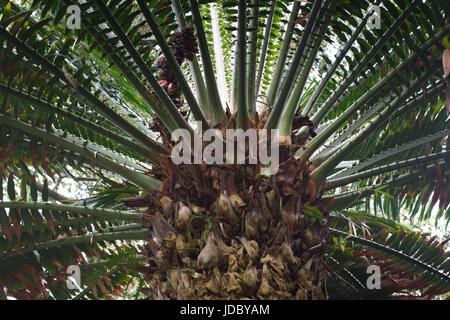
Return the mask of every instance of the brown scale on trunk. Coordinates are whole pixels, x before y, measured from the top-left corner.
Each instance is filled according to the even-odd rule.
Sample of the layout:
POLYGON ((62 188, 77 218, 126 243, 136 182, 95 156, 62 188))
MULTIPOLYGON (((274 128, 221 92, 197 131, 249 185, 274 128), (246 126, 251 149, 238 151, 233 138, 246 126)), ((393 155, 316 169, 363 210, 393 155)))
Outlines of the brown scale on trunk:
POLYGON ((174 165, 168 157, 152 174, 165 181, 162 186, 154 195, 123 200, 126 205, 141 205, 148 208, 144 221, 150 230, 145 251, 149 263, 143 270, 151 288, 147 293, 150 299, 325 299, 326 270, 325 265, 329 239, 326 204, 321 200, 309 175, 308 162, 290 156, 281 163, 279 173, 270 177, 257 175, 261 167, 254 165, 174 165))

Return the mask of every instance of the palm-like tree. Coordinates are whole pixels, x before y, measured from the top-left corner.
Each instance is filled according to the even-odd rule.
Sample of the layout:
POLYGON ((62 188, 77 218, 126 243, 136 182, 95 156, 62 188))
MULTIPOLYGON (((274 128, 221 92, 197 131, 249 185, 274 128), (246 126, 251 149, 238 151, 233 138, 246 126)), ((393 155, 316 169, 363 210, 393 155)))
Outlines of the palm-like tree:
POLYGON ((448 117, 449 33, 447 1, 432 1, 250 0, 197 1, 193 0, 136 1, 120 0, 64 1, 40 0, 16 2, 0 0, 0 177, 2 185, 0 196, 0 297, 65 299, 115 297, 122 295, 131 282, 136 296, 157 299, 251 298, 272 299, 433 298, 450 290, 450 260, 443 244, 400 223, 402 209, 410 219, 450 221, 450 187, 448 183, 448 117), (261 165, 174 165, 169 157, 174 144, 169 135, 179 127, 193 133, 193 121, 200 121, 203 128, 279 129, 281 160, 279 173, 269 176, 261 175, 261 165), (51 188, 60 179, 91 181, 89 198, 69 200, 51 188), (81 266, 81 290, 67 288, 66 268, 70 265, 81 266), (381 289, 371 290, 366 285, 368 265, 381 267, 381 289), (81 12, 80 29, 67 29, 69 5, 78 5, 81 12), (380 28, 369 28, 378 17, 370 5, 380 8, 380 28), (328 52, 339 47, 334 58, 328 52))

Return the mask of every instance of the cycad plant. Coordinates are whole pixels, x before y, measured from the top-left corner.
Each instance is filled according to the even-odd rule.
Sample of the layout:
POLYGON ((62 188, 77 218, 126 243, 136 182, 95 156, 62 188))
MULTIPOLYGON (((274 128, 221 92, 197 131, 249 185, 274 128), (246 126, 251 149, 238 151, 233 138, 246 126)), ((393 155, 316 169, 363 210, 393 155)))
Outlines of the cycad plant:
MULTIPOLYGON (((450 219, 449 151, 448 78, 450 71, 448 1, 390 0, 377 1, 302 0, 161 0, 14 1, 0 0, 0 182, 0 298, 39 299, 143 298, 158 299, 370 299, 443 297, 450 289, 450 259, 443 243, 419 229, 428 221, 445 226, 450 219), (280 142, 278 172, 265 174, 263 163, 202 163, 174 165, 172 152, 177 143, 170 135, 184 128, 183 141, 214 127, 226 138, 228 129, 256 130, 277 129, 270 140, 280 142), (73 187, 88 186, 82 197, 61 195, 56 188, 61 183, 73 187), (82 276, 78 286, 66 284, 68 267, 82 276), (412 220, 412 227, 401 223, 412 220)), ((203 141, 199 147, 205 151, 213 142, 203 141)), ((247 142, 247 155, 253 151, 247 142)))

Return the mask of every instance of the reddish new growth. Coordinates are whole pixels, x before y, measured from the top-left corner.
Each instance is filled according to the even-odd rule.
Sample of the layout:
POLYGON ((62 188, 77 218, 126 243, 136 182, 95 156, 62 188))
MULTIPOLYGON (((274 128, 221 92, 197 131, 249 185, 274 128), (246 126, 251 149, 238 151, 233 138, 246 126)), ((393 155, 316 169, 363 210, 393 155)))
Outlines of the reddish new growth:
POLYGON ((185 27, 182 31, 175 34, 170 44, 175 47, 175 53, 173 53, 181 65, 183 58, 187 59, 192 62, 194 55, 198 50, 193 30, 191 28, 185 27))
MULTIPOLYGON (((191 28, 185 27, 179 32, 175 34, 169 44, 174 50, 174 56, 180 66, 183 63, 185 59, 192 61, 195 54, 198 50, 193 30, 191 28)), ((159 69, 159 75, 160 79, 159 82, 173 102, 179 109, 182 107, 184 102, 181 89, 175 78, 170 65, 165 57, 160 57, 157 62, 157 65, 159 69)), ((155 114, 153 117, 153 122, 150 129, 155 132, 159 132, 162 136, 163 142, 168 143, 170 135, 167 130, 155 114)), ((185 111, 180 111, 183 116, 186 117, 188 112, 185 111)))
MULTIPOLYGON (((183 63, 185 58, 192 61, 196 52, 198 51, 193 31, 187 27, 174 35, 172 40, 170 43, 171 47, 175 49, 174 55, 179 65, 183 63)), ((169 96, 177 107, 180 108, 183 104, 182 93, 178 83, 176 81, 170 65, 165 57, 162 57, 158 59, 157 65, 159 69, 160 82, 161 86, 165 89, 169 96)))

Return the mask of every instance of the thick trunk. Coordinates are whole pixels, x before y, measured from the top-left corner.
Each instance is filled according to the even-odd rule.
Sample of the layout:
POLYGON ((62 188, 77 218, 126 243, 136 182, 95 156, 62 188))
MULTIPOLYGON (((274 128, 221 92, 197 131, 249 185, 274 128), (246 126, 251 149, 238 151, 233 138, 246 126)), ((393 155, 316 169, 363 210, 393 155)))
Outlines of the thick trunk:
POLYGON ((147 244, 148 266, 144 271, 151 288, 148 293, 150 299, 326 299, 326 274, 325 263, 329 237, 326 208, 317 197, 314 183, 310 180, 308 166, 301 160, 290 158, 282 164, 279 172, 270 178, 256 175, 256 166, 174 166, 168 161, 164 169, 155 174, 165 178, 165 182, 149 206, 146 219, 151 231, 147 244))

